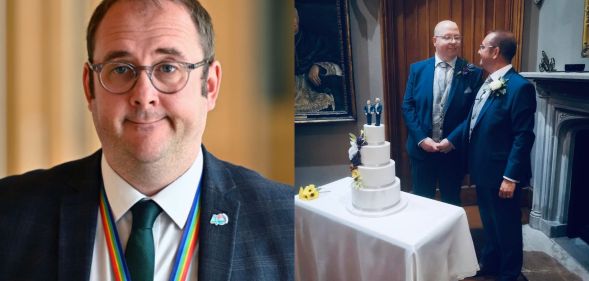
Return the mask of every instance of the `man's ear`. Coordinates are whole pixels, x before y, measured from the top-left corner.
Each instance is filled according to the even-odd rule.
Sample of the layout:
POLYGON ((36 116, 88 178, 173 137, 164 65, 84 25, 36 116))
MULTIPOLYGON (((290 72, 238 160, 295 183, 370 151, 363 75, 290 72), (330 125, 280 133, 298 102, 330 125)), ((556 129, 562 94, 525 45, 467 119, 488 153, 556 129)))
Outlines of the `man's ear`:
POLYGON ((496 48, 493 48, 492 52, 493 56, 492 55, 493 59, 496 59, 500 57, 500 51, 499 47, 494 47, 496 48))
POLYGON ((207 108, 209 112, 215 108, 217 98, 219 93, 222 75, 222 69, 219 61, 215 60, 209 65, 209 69, 208 76, 205 82, 206 84, 207 104, 207 108))
POLYGON ((93 90, 90 85, 90 79, 92 79, 91 75, 93 75, 93 72, 88 64, 89 63, 84 63, 83 72, 83 85, 85 97, 89 108, 90 110, 90 105, 93 99, 94 99, 93 90))

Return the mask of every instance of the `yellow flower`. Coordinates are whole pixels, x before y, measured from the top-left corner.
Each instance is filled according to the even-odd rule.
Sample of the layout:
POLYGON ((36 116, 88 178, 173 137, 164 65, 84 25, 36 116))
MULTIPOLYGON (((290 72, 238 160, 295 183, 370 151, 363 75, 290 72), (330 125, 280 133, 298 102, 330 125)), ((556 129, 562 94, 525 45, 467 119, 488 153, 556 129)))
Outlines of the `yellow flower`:
POLYGON ((352 178, 355 180, 360 177, 360 175, 357 169, 353 169, 352 172, 352 178))
POLYGON ((311 184, 309 186, 308 184, 305 188, 301 187, 299 189, 299 194, 298 192, 299 198, 299 199, 304 200, 306 201, 311 200, 318 198, 319 194, 319 193, 315 185, 311 184))
POLYGON ((356 189, 360 189, 363 187, 362 183, 362 179, 360 174, 357 168, 355 168, 351 170, 352 178, 354 182, 353 181, 353 185, 356 189))

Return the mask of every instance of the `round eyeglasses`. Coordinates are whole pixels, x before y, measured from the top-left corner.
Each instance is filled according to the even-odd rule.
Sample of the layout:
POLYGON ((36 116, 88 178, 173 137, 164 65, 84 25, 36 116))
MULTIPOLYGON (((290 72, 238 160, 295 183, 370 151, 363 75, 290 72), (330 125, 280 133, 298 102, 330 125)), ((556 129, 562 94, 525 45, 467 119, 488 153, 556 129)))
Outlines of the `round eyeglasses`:
POLYGON ((183 89, 186 85, 191 71, 210 62, 207 58, 199 62, 193 63, 167 61, 161 62, 151 66, 136 66, 132 64, 123 62, 109 62, 94 64, 88 63, 91 69, 98 74, 99 80, 103 88, 114 94, 121 94, 126 92, 133 88, 137 81, 140 70, 145 70, 152 85, 159 91, 165 94, 173 94, 183 89))
POLYGON ((494 48, 498 46, 486 45, 481 44, 479 47, 480 50, 484 50, 486 48, 494 48))
POLYGON ((462 38, 462 36, 456 35, 457 36, 448 35, 445 35, 441 36, 434 36, 434 37, 443 39, 444 41, 451 42, 453 39, 456 42, 461 42, 462 38))

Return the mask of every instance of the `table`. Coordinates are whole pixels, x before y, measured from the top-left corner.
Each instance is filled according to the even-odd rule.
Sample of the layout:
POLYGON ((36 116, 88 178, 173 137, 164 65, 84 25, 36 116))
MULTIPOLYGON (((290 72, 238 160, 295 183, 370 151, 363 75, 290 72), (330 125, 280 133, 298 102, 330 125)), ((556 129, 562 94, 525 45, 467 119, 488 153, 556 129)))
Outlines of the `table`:
POLYGON ((377 218, 363 217, 352 214, 346 207, 351 199, 351 178, 345 178, 320 187, 321 191, 319 198, 311 201, 304 201, 295 196, 295 215, 296 279, 302 281, 325 280, 351 281, 370 280, 390 280, 431 281, 457 280, 474 275, 479 268, 465 212, 462 208, 407 193, 401 191, 401 200, 406 200, 406 207, 394 214, 377 218))

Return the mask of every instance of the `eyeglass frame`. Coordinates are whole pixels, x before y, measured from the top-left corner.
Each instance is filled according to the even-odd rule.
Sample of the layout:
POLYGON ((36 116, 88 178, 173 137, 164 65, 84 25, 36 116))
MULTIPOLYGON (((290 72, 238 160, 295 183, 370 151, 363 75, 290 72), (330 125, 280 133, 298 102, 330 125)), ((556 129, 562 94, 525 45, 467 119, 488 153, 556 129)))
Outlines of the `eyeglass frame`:
POLYGON ((88 61, 87 63, 89 67, 92 71, 97 73, 98 79, 101 85, 104 89, 110 93, 120 95, 125 93, 133 88, 137 82, 139 75, 140 71, 145 70, 150 82, 155 89, 164 94, 174 94, 180 91, 185 88, 187 84, 190 77, 190 73, 194 70, 200 67, 211 63, 211 61, 208 57, 202 60, 195 63, 182 62, 178 61, 162 61, 152 65, 135 65, 131 63, 126 62, 112 61, 108 61, 101 63, 97 63, 93 64, 88 61), (153 82, 152 77, 153 69, 157 66, 166 63, 176 63, 184 66, 187 71, 187 75, 186 80, 183 85, 176 90, 167 92, 159 89, 153 82), (132 70, 134 74, 133 82, 129 88, 123 91, 119 92, 115 92, 108 88, 104 83, 102 79, 101 73, 103 68, 107 64, 120 64, 128 66, 132 70))
POLYGON ((486 45, 482 44, 479 46, 479 50, 484 50, 486 48, 495 48, 499 46, 486 45))
POLYGON ((463 37, 464 36, 457 35, 459 36, 442 35, 435 35, 434 37, 443 39, 444 40, 449 42, 453 40, 452 39, 456 42, 461 42, 463 37))

